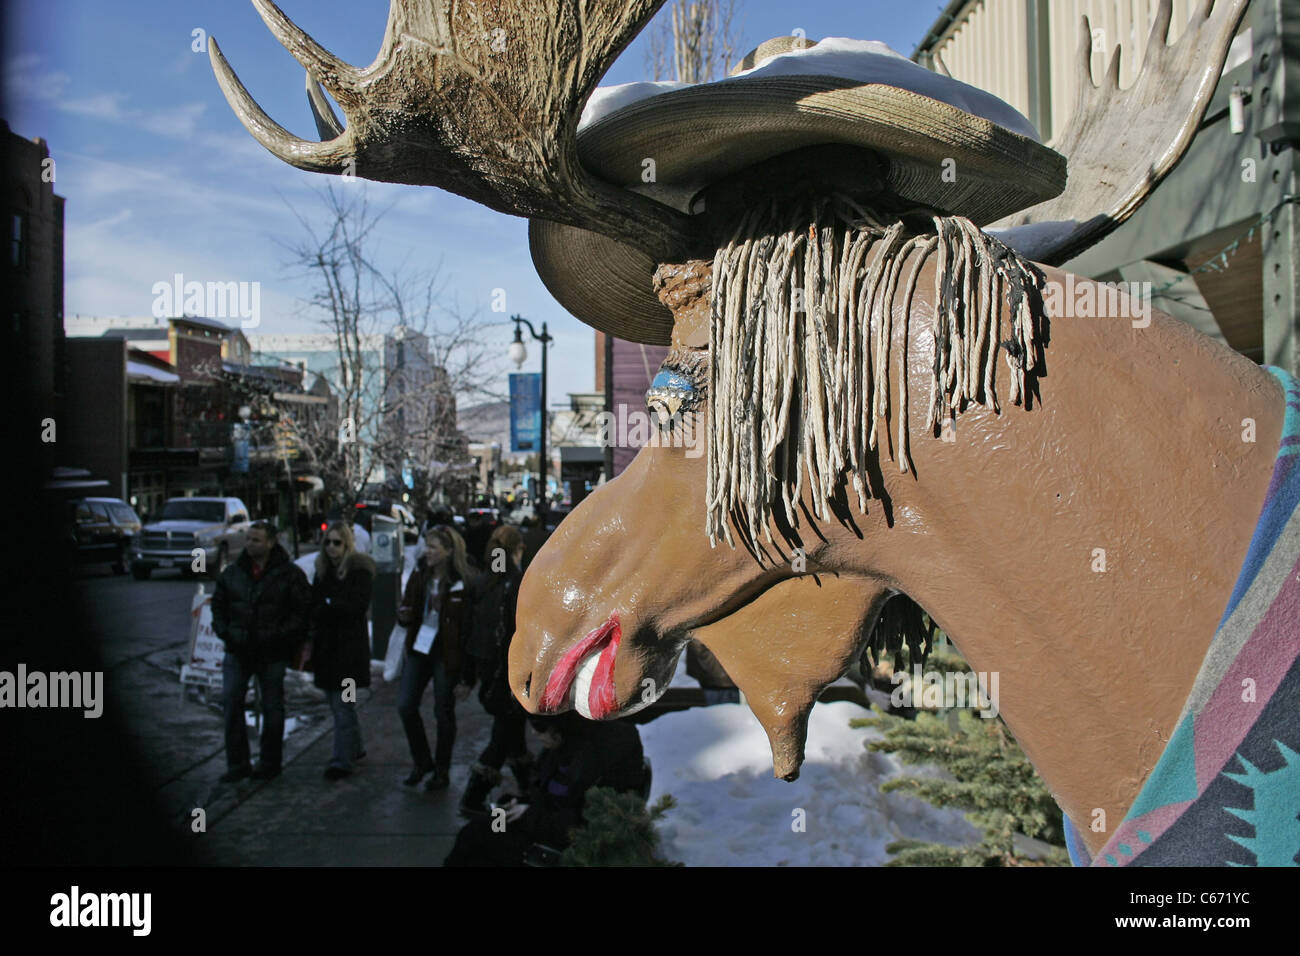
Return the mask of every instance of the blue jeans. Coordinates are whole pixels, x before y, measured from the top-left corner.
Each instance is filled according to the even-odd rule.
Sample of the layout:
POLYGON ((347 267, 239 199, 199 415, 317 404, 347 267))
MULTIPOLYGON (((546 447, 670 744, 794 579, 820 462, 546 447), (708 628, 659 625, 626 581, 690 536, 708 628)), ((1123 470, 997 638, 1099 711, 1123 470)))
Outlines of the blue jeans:
POLYGON ((327 696, 333 716, 334 728, 333 754, 329 766, 350 770, 353 762, 362 754, 361 731, 357 714, 355 701, 343 701, 343 691, 327 691, 327 696))
POLYGON ((260 684, 263 719, 260 743, 260 763, 268 769, 276 770, 281 769, 285 720, 284 692, 285 661, 263 664, 260 668, 251 668, 234 655, 226 652, 223 661, 223 706, 225 729, 225 744, 228 769, 247 767, 250 762, 250 751, 245 720, 244 703, 249 677, 257 676, 260 684))
POLYGON ((406 650, 400 686, 398 710, 415 765, 420 769, 449 768, 456 731, 453 688, 440 654, 440 649, 435 646, 431 655, 406 650), (424 726, 419 713, 419 708, 424 689, 433 680, 434 710, 437 732, 436 758, 431 756, 424 726))

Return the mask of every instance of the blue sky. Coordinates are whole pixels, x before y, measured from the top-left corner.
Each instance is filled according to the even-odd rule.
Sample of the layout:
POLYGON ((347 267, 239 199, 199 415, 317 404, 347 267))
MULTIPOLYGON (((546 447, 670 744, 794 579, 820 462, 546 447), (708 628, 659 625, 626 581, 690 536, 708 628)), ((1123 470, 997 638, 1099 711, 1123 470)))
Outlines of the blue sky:
MULTIPOLYGON (((267 113, 295 134, 316 139, 303 91, 303 71, 271 36, 250 3, 189 0, 68 0, 7 3, 4 116, 14 133, 46 139, 57 164, 56 192, 66 197, 65 308, 68 315, 149 315, 154 285, 178 272, 198 281, 260 281, 263 334, 318 331, 302 303, 307 286, 286 267, 282 245, 303 235, 289 205, 314 219, 327 177, 292 169, 262 150, 240 126, 219 91, 206 54, 191 51, 195 28, 215 36, 235 70, 267 113)), ((438 189, 366 183, 373 205, 389 208, 378 236, 380 262, 440 269, 448 292, 466 313, 478 309, 491 320, 492 289, 505 288, 508 310, 548 324, 557 341, 551 352, 551 402, 564 401, 564 392, 593 389, 593 334, 552 300, 532 269, 524 220, 496 213, 438 189)), ((881 40, 908 55, 943 8, 936 0, 917 3, 842 0, 805 4, 736 0, 738 32, 742 49, 801 28, 808 37, 839 36, 881 40)), ((382 0, 282 0, 282 9, 333 53, 359 66, 370 64, 379 48, 389 6, 382 0)), ((647 79, 645 32, 619 57, 602 84, 647 79)), ((505 322, 493 328, 503 354, 513 334, 505 322)), ((535 346, 523 370, 538 369, 535 346)))

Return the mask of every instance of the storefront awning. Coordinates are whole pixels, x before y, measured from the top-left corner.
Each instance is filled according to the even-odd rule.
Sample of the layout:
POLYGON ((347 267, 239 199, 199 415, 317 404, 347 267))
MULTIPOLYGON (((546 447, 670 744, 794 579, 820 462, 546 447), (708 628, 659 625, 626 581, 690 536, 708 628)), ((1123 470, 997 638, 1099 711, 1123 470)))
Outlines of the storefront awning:
POLYGON ((605 450, 600 446, 560 446, 561 463, 570 464, 604 464, 605 450))

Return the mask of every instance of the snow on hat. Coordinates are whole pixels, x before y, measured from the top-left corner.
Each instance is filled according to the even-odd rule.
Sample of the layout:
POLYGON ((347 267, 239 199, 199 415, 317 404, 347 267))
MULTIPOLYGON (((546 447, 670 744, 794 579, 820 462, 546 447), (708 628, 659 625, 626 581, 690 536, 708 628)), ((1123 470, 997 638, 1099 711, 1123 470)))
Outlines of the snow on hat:
MULTIPOLYGON (((728 78, 704 84, 635 83, 595 90, 584 110, 578 129, 579 161, 600 177, 689 213, 700 190, 773 156, 822 144, 855 146, 873 151, 886 162, 885 191, 902 200, 985 224, 1058 195, 1066 182, 1066 159, 1041 143, 1031 124, 1008 104, 988 93, 923 68, 878 42, 838 38, 815 41, 787 36, 768 41, 746 56, 728 78)), ((626 339, 647 344, 668 344, 674 320, 653 292, 651 280, 658 263, 638 249, 595 232, 542 220, 530 221, 530 244, 536 271, 560 304, 586 324, 626 339)))

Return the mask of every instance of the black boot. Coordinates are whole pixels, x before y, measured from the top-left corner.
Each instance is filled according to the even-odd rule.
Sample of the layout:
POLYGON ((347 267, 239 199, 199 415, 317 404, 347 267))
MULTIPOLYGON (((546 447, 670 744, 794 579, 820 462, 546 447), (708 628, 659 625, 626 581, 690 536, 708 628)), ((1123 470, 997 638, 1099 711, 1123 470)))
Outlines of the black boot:
POLYGON ((459 805, 459 813, 464 817, 484 816, 488 814, 486 798, 493 788, 500 783, 501 775, 499 771, 476 762, 472 766, 468 783, 459 805))

